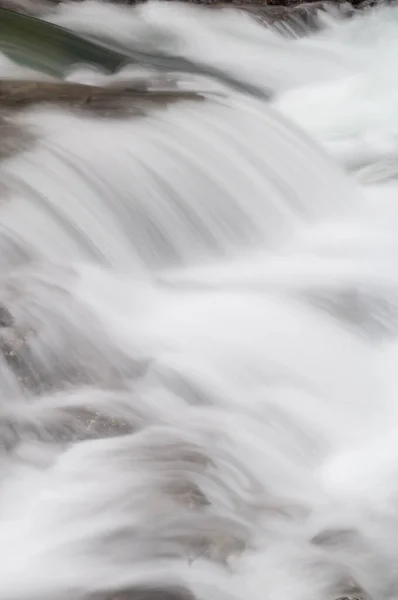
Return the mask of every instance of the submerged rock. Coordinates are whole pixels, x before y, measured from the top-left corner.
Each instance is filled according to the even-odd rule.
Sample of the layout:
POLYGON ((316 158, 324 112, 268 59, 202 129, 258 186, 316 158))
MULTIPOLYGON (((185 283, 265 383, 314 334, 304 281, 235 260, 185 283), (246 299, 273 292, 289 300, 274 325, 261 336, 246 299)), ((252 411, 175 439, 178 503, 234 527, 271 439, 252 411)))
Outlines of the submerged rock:
POLYGON ((0 8, 2 8, 23 14, 34 16, 40 16, 45 13, 52 11, 60 2, 60 0, 0 0, 0 8))
POLYGON ((5 9, 0 6, 0 51, 13 61, 20 65, 54 77, 63 78, 74 65, 83 63, 98 67, 109 73, 114 73, 131 60, 122 54, 97 42, 82 37, 67 29, 28 15, 5 9))
MULTIPOLYGON (((9 117, 0 115, 0 160, 7 158, 19 152, 31 148, 34 142, 34 137, 26 128, 14 123, 9 117)), ((0 181, 0 203, 4 184, 0 181)), ((1 101, 0 103, 0 111, 1 109, 1 101)))

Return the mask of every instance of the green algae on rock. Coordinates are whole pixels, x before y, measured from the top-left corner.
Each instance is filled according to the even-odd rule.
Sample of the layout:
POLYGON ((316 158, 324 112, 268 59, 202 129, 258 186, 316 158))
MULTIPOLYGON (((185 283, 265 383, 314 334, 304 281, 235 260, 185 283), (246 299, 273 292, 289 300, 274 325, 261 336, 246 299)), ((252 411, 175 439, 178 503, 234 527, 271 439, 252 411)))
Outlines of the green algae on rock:
POLYGON ((103 45, 84 38, 64 28, 30 16, 0 8, 0 51, 19 64, 49 75, 62 78, 74 65, 83 64, 95 66, 109 72, 114 72, 130 61, 124 55, 103 45))

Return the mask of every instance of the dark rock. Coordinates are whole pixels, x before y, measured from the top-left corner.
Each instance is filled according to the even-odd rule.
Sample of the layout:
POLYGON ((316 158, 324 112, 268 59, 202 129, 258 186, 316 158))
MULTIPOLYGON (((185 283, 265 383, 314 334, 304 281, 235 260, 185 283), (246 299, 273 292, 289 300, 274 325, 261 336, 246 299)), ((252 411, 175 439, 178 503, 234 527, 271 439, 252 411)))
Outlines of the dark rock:
POLYGON ((0 81, 0 108, 7 109, 25 108, 34 105, 50 103, 60 105, 65 105, 81 109, 89 109, 93 111, 108 112, 113 112, 118 109, 129 114, 145 114, 150 107, 165 105, 183 100, 199 101, 203 99, 201 95, 195 92, 171 89, 169 85, 164 89, 152 89, 149 83, 142 81, 129 84, 105 87, 57 81, 38 81, 6 79, 0 81))
POLYGON ((0 327, 2 328, 6 327, 10 327, 14 325, 14 319, 12 315, 8 309, 3 306, 0 305, 0 327))
POLYGON ((180 586, 171 586, 167 587, 166 585, 163 587, 139 586, 130 589, 108 594, 100 598, 96 596, 95 600, 195 600, 194 595, 187 588, 180 586))

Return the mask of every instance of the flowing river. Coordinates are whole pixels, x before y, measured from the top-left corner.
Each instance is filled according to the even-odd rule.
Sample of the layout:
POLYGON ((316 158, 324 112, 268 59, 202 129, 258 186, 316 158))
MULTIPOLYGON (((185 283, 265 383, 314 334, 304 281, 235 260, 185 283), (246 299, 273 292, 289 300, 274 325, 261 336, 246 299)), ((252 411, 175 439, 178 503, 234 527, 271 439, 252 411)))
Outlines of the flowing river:
MULTIPOLYGON (((0 113, 0 600, 330 600, 349 595, 371 600, 396 600, 398 592, 398 112, 398 7, 382 7, 345 19, 325 13, 319 31, 296 37, 290 28, 267 28, 244 13, 154 1, 136 8, 89 1, 61 4, 47 19, 84 35, 100 38, 127 54, 141 53, 152 58, 144 64, 137 61, 110 75, 82 63, 66 74, 68 81, 108 86, 121 81, 167 81, 172 89, 195 91, 194 97, 144 107, 133 114, 102 114, 50 105, 0 113)), ((0 77, 37 79, 38 74, 0 54, 0 77)))

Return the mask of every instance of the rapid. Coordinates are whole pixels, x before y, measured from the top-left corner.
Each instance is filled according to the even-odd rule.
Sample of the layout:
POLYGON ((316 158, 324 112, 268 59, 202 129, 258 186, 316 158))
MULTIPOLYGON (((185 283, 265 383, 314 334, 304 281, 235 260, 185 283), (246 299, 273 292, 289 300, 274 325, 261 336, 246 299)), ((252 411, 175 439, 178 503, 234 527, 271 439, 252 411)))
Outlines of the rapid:
MULTIPOLYGON (((131 63, 112 76, 86 65, 76 65, 66 80, 108 86, 118 81, 166 82, 173 89, 194 91, 195 98, 145 107, 135 114, 102 115, 52 105, 6 112, 0 115, 0 600, 330 600, 349 595, 371 600, 395 599, 398 594, 398 83, 396 67, 398 48, 398 6, 381 6, 346 18, 330 13, 319 16, 319 29, 297 37, 292 26, 267 27, 237 10, 218 11, 190 5, 150 2, 133 8, 88 0, 81 3, 62 3, 45 18, 77 32, 104 39, 126 53, 148 55, 146 64, 131 63)), ((0 54, 0 77, 45 78, 0 54)))

